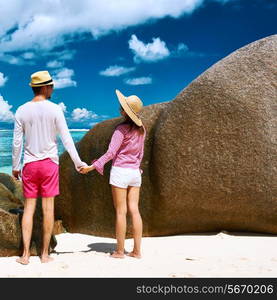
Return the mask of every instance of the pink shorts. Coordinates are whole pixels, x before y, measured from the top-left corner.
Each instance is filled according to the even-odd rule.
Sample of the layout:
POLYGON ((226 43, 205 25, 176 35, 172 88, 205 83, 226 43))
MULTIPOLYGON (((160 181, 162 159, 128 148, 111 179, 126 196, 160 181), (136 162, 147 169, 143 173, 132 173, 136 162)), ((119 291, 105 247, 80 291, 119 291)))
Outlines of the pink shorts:
POLYGON ((59 166, 50 159, 48 158, 46 159, 32 162, 25 164, 22 173, 23 189, 24 197, 26 198, 49 197, 53 197, 59 195, 59 166))

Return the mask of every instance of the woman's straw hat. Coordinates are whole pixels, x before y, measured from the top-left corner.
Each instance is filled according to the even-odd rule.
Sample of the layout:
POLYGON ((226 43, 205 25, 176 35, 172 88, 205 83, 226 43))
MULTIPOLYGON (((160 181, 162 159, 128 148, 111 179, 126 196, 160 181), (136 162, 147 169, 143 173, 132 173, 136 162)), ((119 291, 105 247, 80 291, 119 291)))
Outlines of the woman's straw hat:
POLYGON ((39 87, 47 85, 53 85, 53 81, 48 71, 40 71, 33 73, 31 76, 31 82, 28 84, 32 87, 39 87))
POLYGON ((118 90, 116 90, 116 94, 120 103, 122 107, 126 113, 132 120, 134 123, 140 127, 143 125, 141 120, 138 115, 138 114, 141 110, 143 106, 143 104, 141 100, 137 96, 133 95, 126 97, 118 90))

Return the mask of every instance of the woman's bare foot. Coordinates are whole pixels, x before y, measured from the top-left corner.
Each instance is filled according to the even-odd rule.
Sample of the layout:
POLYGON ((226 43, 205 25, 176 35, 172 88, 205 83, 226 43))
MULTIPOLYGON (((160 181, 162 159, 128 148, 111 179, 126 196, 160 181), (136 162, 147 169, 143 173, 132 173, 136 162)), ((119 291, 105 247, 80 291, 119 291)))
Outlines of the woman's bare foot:
POLYGON ((46 263, 50 262, 54 260, 55 259, 49 256, 41 256, 40 259, 41 259, 41 263, 46 263))
POLYGON ((127 256, 133 257, 139 259, 141 258, 141 254, 139 253, 137 253, 133 251, 128 253, 127 252, 127 256))
POLYGON ((29 256, 23 256, 19 257, 17 260, 16 258, 16 262, 21 263, 19 264, 25 265, 29 264, 29 256))
POLYGON ((116 251, 114 251, 110 256, 110 257, 115 258, 121 258, 121 259, 125 257, 124 254, 124 253, 116 251))

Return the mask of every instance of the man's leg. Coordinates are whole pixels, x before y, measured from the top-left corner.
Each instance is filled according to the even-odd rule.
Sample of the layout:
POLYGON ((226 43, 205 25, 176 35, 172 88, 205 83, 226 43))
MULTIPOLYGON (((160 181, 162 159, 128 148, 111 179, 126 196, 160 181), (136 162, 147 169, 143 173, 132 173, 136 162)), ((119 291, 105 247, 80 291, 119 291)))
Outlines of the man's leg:
POLYGON ((23 249, 23 254, 19 259, 15 260, 20 263, 25 265, 29 263, 30 251, 30 243, 32 234, 33 224, 33 218, 36 206, 36 198, 26 198, 24 204, 24 210, 22 220, 22 227, 23 249))
POLYGON ((49 256, 49 246, 54 224, 54 197, 43 197, 42 200, 43 221, 43 244, 41 256, 41 262, 44 263, 50 262, 54 259, 49 256))

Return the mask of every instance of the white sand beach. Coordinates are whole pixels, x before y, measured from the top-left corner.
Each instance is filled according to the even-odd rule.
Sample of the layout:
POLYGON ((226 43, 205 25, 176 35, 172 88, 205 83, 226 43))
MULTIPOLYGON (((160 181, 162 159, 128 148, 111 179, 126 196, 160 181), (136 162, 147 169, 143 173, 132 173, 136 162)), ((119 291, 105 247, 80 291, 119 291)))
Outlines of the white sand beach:
MULTIPOLYGON (((16 257, 0 257, 0 277, 197 277, 277 277, 277 238, 274 236, 220 232, 213 234, 202 234, 143 238, 142 245, 143 255, 142 259, 127 257, 123 259, 109 258, 109 252, 114 249, 116 240, 112 239, 80 234, 63 233, 56 236, 58 243, 55 253, 51 254, 55 261, 42 265, 38 257, 31 257, 29 265, 25 266, 16 263, 16 257)), ((132 248, 133 239, 127 239, 125 250, 129 252, 132 248)))

